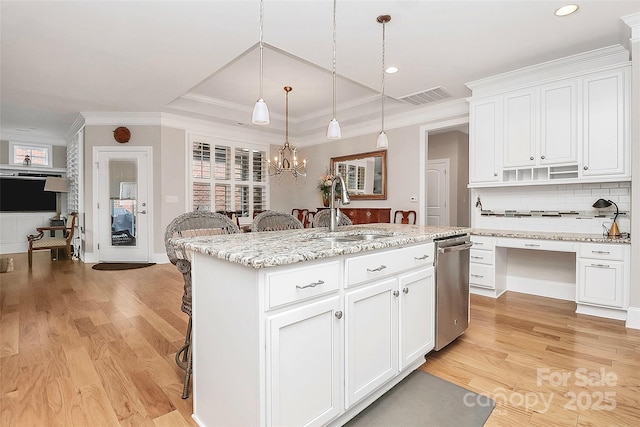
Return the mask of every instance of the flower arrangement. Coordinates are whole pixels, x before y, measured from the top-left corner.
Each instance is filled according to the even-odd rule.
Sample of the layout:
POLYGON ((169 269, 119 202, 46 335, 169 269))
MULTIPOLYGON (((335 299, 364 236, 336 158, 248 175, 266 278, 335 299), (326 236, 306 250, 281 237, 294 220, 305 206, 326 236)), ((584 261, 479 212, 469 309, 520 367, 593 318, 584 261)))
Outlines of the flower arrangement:
POLYGON ((329 196, 331 192, 331 186, 335 178, 334 175, 328 173, 326 174, 321 176, 317 187, 321 192, 324 196, 329 196))

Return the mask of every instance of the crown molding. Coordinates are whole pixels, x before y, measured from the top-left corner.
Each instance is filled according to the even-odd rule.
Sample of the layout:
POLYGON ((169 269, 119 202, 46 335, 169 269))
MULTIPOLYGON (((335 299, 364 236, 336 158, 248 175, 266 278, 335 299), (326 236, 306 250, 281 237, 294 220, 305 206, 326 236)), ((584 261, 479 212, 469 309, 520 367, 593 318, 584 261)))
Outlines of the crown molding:
POLYGON ((628 50, 621 45, 610 46, 526 67, 466 83, 467 87, 472 90, 474 97, 490 95, 538 83, 542 81, 561 78, 607 68, 623 65, 630 63, 628 50))
MULTIPOLYGON (((469 105, 466 99, 454 99, 454 100, 427 106, 410 112, 400 113, 393 115, 385 116, 385 130, 396 129, 414 125, 419 125, 423 126, 432 123, 455 118, 461 118, 468 117, 469 111, 469 105)), ((342 139, 346 139, 366 135, 377 134, 380 130, 380 120, 377 119, 342 127, 342 139)), ((326 133, 317 132, 311 135, 298 139, 297 147, 302 147, 316 145, 329 142, 326 138, 326 133)))
POLYGON ((154 125, 159 126, 161 121, 161 113, 157 112, 83 112, 79 113, 84 117, 85 126, 100 125, 127 125, 131 126, 136 125, 154 125))
POLYGON ((630 41, 635 42, 640 41, 640 13, 636 13, 634 14, 628 15, 621 18, 625 24, 631 28, 631 36, 630 41))

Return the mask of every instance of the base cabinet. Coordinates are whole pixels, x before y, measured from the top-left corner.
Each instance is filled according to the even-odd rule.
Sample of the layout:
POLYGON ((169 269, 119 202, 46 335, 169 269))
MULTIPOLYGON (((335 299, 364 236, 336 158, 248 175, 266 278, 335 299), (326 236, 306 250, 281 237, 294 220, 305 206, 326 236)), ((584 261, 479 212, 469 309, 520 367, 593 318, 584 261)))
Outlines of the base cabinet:
POLYGON ((342 409, 341 394, 342 384, 341 371, 342 359, 340 302, 338 295, 318 302, 268 318, 267 359, 267 425, 279 426, 323 425, 338 415, 342 409))
POLYGON ((193 391, 194 418, 200 426, 311 426, 342 425, 424 362, 424 356, 434 348, 434 290, 433 243, 423 243, 357 255, 348 255, 294 265, 256 270, 195 252, 193 259, 193 336, 194 368, 193 391), (385 260, 385 267, 368 273, 368 279, 360 270, 378 266, 381 255, 385 260))

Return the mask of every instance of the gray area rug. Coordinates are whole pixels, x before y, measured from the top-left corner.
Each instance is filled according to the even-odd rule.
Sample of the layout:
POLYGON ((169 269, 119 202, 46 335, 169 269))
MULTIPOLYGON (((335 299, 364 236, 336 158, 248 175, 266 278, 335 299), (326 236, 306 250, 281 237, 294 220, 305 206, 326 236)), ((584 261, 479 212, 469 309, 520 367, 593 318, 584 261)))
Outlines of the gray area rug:
POLYGON ((412 427, 419 426, 442 427, 479 427, 484 425, 495 406, 495 402, 489 398, 470 391, 418 369, 412 373, 397 385, 386 393, 345 425, 351 427, 412 427))

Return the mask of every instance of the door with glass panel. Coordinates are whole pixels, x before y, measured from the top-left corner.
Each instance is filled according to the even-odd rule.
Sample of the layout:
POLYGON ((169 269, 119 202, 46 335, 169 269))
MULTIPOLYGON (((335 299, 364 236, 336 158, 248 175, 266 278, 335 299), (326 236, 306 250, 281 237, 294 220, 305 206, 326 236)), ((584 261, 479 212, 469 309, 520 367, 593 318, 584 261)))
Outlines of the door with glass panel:
POLYGON ((193 210, 207 210, 225 213, 241 225, 251 223, 254 215, 268 208, 268 186, 266 168, 266 151, 264 147, 241 143, 227 143, 203 137, 194 137, 192 141, 192 194, 193 210))
POLYGON ((96 161, 94 176, 97 219, 97 223, 94 227, 99 261, 118 262, 148 262, 150 258, 149 227, 150 212, 148 180, 151 149, 147 147, 108 149, 97 147, 93 150, 96 161))

